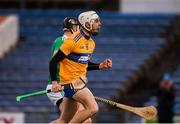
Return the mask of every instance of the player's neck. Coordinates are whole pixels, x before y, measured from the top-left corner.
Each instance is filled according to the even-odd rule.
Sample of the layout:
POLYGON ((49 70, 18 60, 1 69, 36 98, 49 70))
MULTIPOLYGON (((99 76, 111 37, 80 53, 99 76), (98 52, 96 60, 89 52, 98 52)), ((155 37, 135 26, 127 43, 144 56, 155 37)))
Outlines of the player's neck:
POLYGON ((66 35, 68 37, 73 33, 66 31, 65 30, 64 35, 66 35))
POLYGON ((86 36, 90 37, 90 33, 84 29, 82 29, 82 30, 86 36))

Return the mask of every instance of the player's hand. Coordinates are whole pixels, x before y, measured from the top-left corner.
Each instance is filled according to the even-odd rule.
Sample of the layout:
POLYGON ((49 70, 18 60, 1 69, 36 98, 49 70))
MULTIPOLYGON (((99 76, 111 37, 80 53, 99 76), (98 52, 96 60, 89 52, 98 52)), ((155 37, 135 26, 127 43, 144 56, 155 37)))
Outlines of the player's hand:
POLYGON ((59 92, 62 88, 62 86, 61 85, 56 82, 58 81, 52 81, 52 91, 55 92, 59 92))
POLYGON ((112 68, 112 60, 110 59, 105 59, 101 64, 100 62, 99 68, 102 69, 107 69, 112 68))

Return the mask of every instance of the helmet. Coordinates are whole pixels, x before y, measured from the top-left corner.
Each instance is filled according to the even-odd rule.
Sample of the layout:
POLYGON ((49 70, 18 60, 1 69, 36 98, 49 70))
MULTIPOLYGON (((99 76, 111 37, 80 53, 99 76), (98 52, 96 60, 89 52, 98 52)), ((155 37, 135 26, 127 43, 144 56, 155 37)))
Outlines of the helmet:
POLYGON ((84 12, 79 15, 78 20, 79 22, 82 26, 84 28, 88 31, 92 33, 93 33, 92 30, 92 25, 95 19, 99 18, 98 14, 94 11, 86 11, 88 12, 84 12))
POLYGON ((72 26, 75 25, 79 25, 78 20, 75 18, 70 17, 66 17, 63 21, 63 31, 71 31, 72 26))

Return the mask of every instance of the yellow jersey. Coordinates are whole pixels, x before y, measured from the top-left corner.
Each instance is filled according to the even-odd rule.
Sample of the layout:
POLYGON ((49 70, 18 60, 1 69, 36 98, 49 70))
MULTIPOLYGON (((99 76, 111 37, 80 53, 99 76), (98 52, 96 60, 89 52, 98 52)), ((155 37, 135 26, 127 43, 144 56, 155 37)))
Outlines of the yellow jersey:
POLYGON ((60 64, 59 70, 60 84, 67 84, 71 83, 81 76, 86 76, 88 62, 90 59, 95 48, 95 44, 92 38, 91 37, 87 37, 82 31, 77 31, 66 39, 60 47, 60 49, 67 57, 62 60, 59 64, 60 64))

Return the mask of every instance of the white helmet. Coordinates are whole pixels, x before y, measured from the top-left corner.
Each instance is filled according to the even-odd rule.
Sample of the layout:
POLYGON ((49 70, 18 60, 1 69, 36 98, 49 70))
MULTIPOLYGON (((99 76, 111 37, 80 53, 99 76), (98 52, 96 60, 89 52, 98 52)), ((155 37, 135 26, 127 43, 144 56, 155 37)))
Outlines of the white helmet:
POLYGON ((95 19, 99 18, 98 14, 94 11, 89 11, 81 13, 78 17, 78 20, 79 22, 82 26, 84 28, 88 31, 91 32, 92 30, 92 24, 93 24, 95 19))

